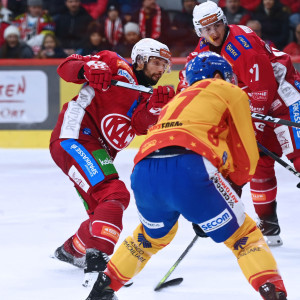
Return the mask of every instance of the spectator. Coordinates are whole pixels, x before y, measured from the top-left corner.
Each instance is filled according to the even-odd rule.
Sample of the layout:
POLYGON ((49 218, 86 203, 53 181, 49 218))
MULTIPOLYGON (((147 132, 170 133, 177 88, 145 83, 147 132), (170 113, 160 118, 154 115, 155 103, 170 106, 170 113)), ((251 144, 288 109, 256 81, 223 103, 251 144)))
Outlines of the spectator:
MULTIPOLYGON (((109 0, 109 2, 108 6, 110 5, 114 5, 118 7, 119 7, 120 17, 121 15, 122 20, 129 18, 129 16, 131 16, 137 13, 142 5, 143 0, 109 0)), ((125 22, 126 23, 131 21, 131 19, 130 19, 125 22)))
POLYGON ((115 46, 121 39, 123 34, 122 21, 119 15, 119 11, 117 6, 113 5, 110 5, 107 10, 106 16, 103 18, 105 29, 104 27, 105 35, 105 36, 111 47, 115 46))
POLYGON ((12 11, 11 11, 8 9, 3 5, 3 1, 0 1, 0 22, 8 22, 12 20, 12 11))
POLYGON ((92 16, 92 18, 96 20, 97 19, 102 15, 105 13, 107 7, 108 1, 109 0, 81 0, 81 4, 84 9, 92 16))
POLYGON ((109 44, 106 40, 105 38, 104 29, 102 24, 96 21, 94 21, 89 24, 88 29, 87 35, 88 37, 86 42, 83 48, 79 49, 78 49, 76 53, 84 56, 87 55, 96 55, 99 51, 106 50, 110 50, 111 48, 109 44))
POLYGON ((63 50, 60 46, 59 48, 58 42, 54 34, 49 33, 44 36, 44 37, 41 49, 39 52, 37 56, 37 58, 65 58, 68 56, 67 55, 63 50))
POLYGON ((281 0, 280 2, 288 8, 289 12, 289 18, 290 28, 294 31, 298 23, 300 23, 300 1, 298 0, 281 0))
POLYGON ((13 13, 2 5, 2 1, 0 1, 0 48, 4 43, 4 31, 9 25, 10 18, 12 14, 13 13))
POLYGON ((226 6, 222 9, 227 19, 228 24, 245 25, 246 25, 247 21, 251 18, 250 14, 245 8, 241 6, 240 1, 241 0, 226 0, 226 6))
POLYGON ((113 51, 114 51, 121 55, 122 57, 129 58, 131 57, 132 48, 141 38, 138 24, 132 22, 128 22, 124 27, 124 37, 114 48, 113 46, 113 51))
POLYGON ((33 58, 34 54, 30 46, 28 46, 25 42, 20 40, 20 34, 19 30, 16 26, 12 25, 10 25, 5 29, 4 33, 4 37, 5 41, 1 48, 0 49, 0 58, 5 58, 9 59, 14 58, 33 58))
POLYGON ((170 39, 171 47, 171 52, 174 57, 179 56, 187 56, 195 48, 195 44, 197 39, 197 35, 195 34, 193 22, 193 11, 194 7, 198 4, 198 0, 182 0, 182 12, 178 12, 174 17, 171 27, 171 41, 170 39))
POLYGON ((262 40, 271 40, 275 44, 278 49, 282 50, 288 41, 289 35, 289 25, 288 14, 283 11, 283 7, 279 0, 263 0, 259 7, 253 15, 252 19, 255 19, 261 22, 262 28, 262 40))
POLYGON ((135 14, 133 18, 133 22, 139 23, 139 26, 142 38, 150 38, 158 40, 164 43, 168 43, 168 36, 170 32, 170 20, 167 12, 162 9, 156 2, 156 0, 143 0, 141 9, 135 14))
POLYGON ((65 2, 67 9, 64 13, 57 15, 54 20, 56 24, 55 34, 64 50, 68 55, 74 54, 76 50, 83 47, 84 40, 87 33, 87 25, 94 20, 83 7, 81 7, 81 0, 65 0, 65 2))
POLYGON ((50 15, 54 18, 59 14, 64 13, 67 9, 64 1, 60 0, 43 0, 43 7, 46 13, 50 15))
POLYGON ((14 18, 19 15, 25 13, 27 9, 27 0, 7 0, 6 6, 5 7, 11 11, 12 11, 13 15, 12 17, 14 18))
MULTIPOLYGON (((261 27, 262 27, 260 22, 257 20, 249 20, 246 25, 247 26, 253 30, 261 39, 262 36, 261 27)), ((274 43, 272 41, 268 40, 265 40, 263 41, 271 47, 276 47, 274 43)))
POLYGON ((38 53, 41 48, 42 43, 44 36, 42 35, 48 31, 54 31, 54 23, 52 19, 49 15, 45 14, 42 7, 44 2, 41 0, 28 0, 27 2, 28 8, 27 12, 16 17, 13 24, 19 27, 21 39, 28 44, 32 48, 35 55, 38 53))
POLYGON ((295 56, 300 55, 300 23, 296 26, 295 33, 295 39, 296 41, 290 43, 283 49, 283 53, 284 52, 292 56, 295 56))

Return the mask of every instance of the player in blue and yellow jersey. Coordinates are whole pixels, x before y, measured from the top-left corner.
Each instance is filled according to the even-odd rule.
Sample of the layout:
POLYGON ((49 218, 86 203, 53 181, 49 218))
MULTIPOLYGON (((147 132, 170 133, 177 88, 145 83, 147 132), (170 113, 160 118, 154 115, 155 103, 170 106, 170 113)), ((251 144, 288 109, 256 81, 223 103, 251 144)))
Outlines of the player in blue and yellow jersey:
POLYGON ((141 222, 131 236, 127 237, 112 257, 105 272, 99 274, 98 278, 87 300, 116 299, 115 292, 134 276, 139 273, 153 255, 170 243, 176 234, 179 216, 183 215, 186 219, 197 224, 211 238, 218 243, 224 242, 233 252, 243 273, 254 289, 258 291, 265 300, 285 300, 287 294, 275 260, 256 223, 246 213, 239 195, 239 187, 250 181, 255 171, 259 157, 254 131, 252 125, 247 94, 232 83, 233 72, 229 63, 219 55, 211 52, 204 52, 188 63, 186 71, 187 79, 190 86, 171 100, 162 110, 156 125, 152 126, 135 159, 135 165, 131 178, 132 186, 141 222))

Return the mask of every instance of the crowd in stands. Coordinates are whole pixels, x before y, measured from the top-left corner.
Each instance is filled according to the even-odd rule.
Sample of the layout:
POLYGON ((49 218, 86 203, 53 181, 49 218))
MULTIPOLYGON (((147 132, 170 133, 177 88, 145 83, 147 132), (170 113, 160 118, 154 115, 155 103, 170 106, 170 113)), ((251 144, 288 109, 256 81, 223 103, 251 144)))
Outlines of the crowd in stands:
MULTIPOLYGON (((140 38, 150 37, 167 44, 171 50, 173 57, 187 56, 197 46, 198 38, 194 31, 192 14, 194 6, 207 0, 180 0, 181 10, 165 9, 163 0, 0 0, 0 58, 63 58, 75 53, 83 55, 94 54, 105 49, 115 51, 124 57, 130 57, 132 47, 140 38)), ((223 9, 229 24, 236 24, 249 26, 264 40, 270 45, 291 55, 300 55, 300 0, 220 0, 215 2, 223 9)), ((173 3, 177 0, 168 0, 173 3)))

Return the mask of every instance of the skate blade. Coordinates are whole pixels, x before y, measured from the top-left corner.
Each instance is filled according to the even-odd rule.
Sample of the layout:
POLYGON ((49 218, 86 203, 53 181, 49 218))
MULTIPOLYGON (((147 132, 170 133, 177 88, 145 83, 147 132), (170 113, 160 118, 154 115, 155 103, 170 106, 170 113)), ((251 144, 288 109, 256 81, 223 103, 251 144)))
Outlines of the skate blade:
POLYGON ((83 281, 82 285, 85 287, 89 287, 93 286, 97 279, 99 274, 98 272, 91 272, 89 273, 85 273, 84 281, 83 281))
POLYGON ((279 235, 274 235, 276 236, 265 236, 266 241, 269 247, 275 247, 283 245, 283 242, 279 235))

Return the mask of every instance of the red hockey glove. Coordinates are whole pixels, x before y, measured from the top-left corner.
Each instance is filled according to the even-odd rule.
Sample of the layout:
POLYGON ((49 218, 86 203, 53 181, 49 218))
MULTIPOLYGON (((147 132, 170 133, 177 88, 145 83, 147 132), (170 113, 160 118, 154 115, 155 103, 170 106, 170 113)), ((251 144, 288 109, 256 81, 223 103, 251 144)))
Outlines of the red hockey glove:
POLYGON ((148 111, 154 115, 159 115, 159 112, 160 114, 162 108, 173 98, 175 94, 174 89, 170 86, 158 86, 158 88, 153 90, 153 93, 149 99, 148 106, 148 111))
POLYGON ((105 91, 109 89, 111 82, 112 77, 112 73, 109 67, 105 62, 99 61, 88 61, 84 66, 84 76, 89 83, 90 86, 100 91, 105 91))

